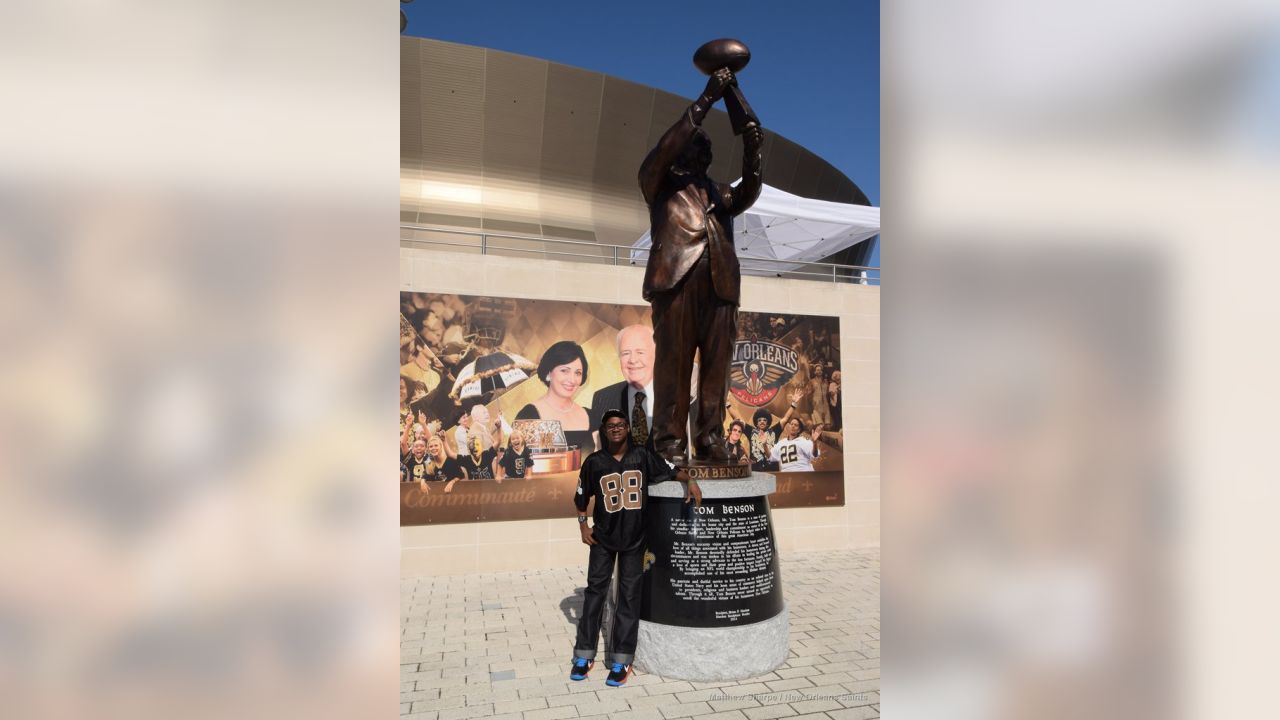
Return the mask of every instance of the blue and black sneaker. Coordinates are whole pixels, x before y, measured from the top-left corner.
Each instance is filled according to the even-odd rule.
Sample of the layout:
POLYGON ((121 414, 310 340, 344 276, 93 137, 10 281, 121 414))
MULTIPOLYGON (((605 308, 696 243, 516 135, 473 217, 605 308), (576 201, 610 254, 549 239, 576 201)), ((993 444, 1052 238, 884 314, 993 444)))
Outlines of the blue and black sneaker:
POLYGON ((631 665, 615 662, 611 664, 611 669, 606 681, 606 685, 617 687, 624 685, 631 671, 631 665))
POLYGON ((580 681, 586 678, 595 661, 585 658, 575 657, 571 666, 570 679, 576 681, 580 681))

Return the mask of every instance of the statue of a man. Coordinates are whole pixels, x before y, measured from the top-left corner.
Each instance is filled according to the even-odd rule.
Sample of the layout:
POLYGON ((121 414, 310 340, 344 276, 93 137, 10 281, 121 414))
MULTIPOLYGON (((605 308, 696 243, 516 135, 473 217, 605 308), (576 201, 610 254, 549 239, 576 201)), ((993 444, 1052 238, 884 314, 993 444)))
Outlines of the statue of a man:
POLYGON ((694 461, 727 462, 722 430, 728 373, 735 341, 740 288, 740 268, 733 241, 733 217, 747 210, 760 196, 762 130, 754 122, 743 133, 744 154, 742 179, 736 187, 712 181, 706 174, 712 160, 711 141, 700 126, 708 111, 737 80, 727 67, 713 72, 703 93, 684 113, 643 160, 638 179, 650 211, 652 246, 643 283, 643 298, 651 303, 655 343, 653 448, 671 462, 686 462, 690 385, 695 351, 701 352, 692 447, 694 461))

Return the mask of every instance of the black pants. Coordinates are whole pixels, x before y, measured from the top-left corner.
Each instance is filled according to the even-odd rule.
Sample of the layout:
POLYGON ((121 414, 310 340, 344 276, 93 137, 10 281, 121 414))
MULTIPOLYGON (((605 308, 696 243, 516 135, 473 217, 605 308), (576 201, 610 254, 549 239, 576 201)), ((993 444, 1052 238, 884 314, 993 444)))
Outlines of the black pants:
POLYGON ((596 654, 606 597, 609 592, 615 556, 618 564, 618 598, 609 639, 610 647, 606 648, 607 661, 629 664, 633 661, 637 642, 644 549, 643 545, 633 550, 616 552, 597 544, 590 547, 583 611, 578 622, 574 656, 593 659, 596 654))

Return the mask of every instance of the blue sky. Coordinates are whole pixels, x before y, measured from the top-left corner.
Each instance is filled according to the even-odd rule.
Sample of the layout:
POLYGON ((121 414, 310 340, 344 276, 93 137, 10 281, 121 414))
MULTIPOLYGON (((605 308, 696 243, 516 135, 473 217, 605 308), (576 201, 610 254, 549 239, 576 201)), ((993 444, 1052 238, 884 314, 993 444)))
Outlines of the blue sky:
POLYGON ((879 1, 873 0, 766 2, 760 0, 624 3, 549 0, 542 2, 499 0, 477 3, 418 0, 401 6, 410 20, 406 34, 486 47, 538 57, 620 77, 692 98, 703 88, 706 79, 691 63, 692 52, 706 40, 730 36, 744 41, 752 51, 752 63, 739 75, 742 88, 764 125, 822 156, 852 179, 876 206, 880 205, 879 1))

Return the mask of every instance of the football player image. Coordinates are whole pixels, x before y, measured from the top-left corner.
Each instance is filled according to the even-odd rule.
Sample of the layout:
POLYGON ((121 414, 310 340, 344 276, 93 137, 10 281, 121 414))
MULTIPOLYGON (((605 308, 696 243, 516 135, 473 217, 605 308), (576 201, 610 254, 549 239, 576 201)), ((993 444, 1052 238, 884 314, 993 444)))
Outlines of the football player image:
POLYGON ((590 547, 583 607, 579 618, 570 677, 574 681, 584 680, 594 665, 606 596, 609 590, 615 559, 618 567, 618 596, 606 656, 610 669, 606 684, 615 687, 624 685, 630 673, 637 642, 644 552, 644 512, 648 484, 677 479, 686 483, 685 502, 695 500, 701 505, 701 489, 683 470, 676 471, 653 451, 634 442, 626 415, 617 409, 605 412, 598 429, 606 448, 592 453, 583 463, 574 499, 582 542, 590 547), (592 524, 588 525, 588 505, 593 503, 592 524))
POLYGON ((823 426, 815 425, 809 436, 802 436, 804 428, 803 423, 797 418, 792 418, 785 426, 786 438, 776 445, 769 446, 769 456, 772 462, 779 464, 782 472, 810 472, 814 471, 812 460, 820 455, 817 443, 823 426))

